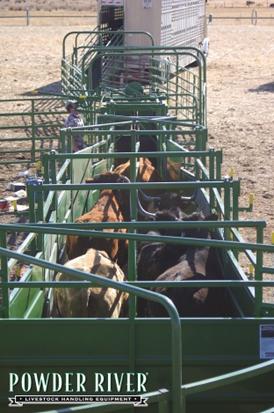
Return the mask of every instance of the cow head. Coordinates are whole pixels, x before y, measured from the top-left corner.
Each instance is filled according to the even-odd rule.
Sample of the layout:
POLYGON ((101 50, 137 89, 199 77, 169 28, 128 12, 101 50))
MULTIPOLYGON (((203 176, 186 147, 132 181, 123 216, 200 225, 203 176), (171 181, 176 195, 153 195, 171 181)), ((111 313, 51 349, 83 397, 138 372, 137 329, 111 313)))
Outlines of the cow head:
MULTIPOLYGON (((209 238, 210 234, 210 230, 208 228, 204 227, 197 227, 193 228, 187 228, 183 230, 181 235, 185 237, 202 238, 206 239, 209 238)), ((211 213, 205 216, 202 212, 195 212, 189 215, 184 214, 183 219, 183 221, 214 221, 218 220, 218 215, 215 213, 211 213)))
MULTIPOLYGON (((111 183, 109 184, 116 183, 129 183, 130 181, 128 178, 123 175, 111 172, 106 172, 106 173, 98 175, 96 175, 92 178, 88 178, 85 182, 92 183, 111 183)), ((128 220, 130 215, 129 190, 125 190, 115 189, 112 192, 116 199, 121 209, 124 219, 128 220)))
POLYGON ((159 202, 157 204, 158 209, 161 210, 173 208, 179 208, 183 210, 187 207, 191 206, 195 206, 195 202, 196 194, 195 192, 192 196, 187 197, 180 194, 175 193, 171 192, 166 192, 159 198, 159 202))
MULTIPOLYGON (((159 211, 155 214, 155 220, 158 221, 166 221, 177 222, 181 220, 182 218, 182 214, 179 208, 174 208, 169 210, 159 211)), ((159 230, 159 233, 164 236, 180 236, 182 231, 180 228, 176 228, 174 226, 171 230, 171 228, 164 228, 159 230)))
POLYGON ((88 178, 86 179, 86 183, 128 183, 129 181, 127 177, 117 173, 107 172, 103 174, 96 175, 92 178, 88 178))

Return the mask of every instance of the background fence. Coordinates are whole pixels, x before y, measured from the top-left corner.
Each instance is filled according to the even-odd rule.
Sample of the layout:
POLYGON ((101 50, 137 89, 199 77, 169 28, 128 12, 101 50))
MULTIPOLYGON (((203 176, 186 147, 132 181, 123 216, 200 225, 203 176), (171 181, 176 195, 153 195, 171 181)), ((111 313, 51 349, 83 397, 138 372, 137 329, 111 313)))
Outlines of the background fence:
POLYGON ((39 25, 89 25, 90 23, 95 24, 97 16, 94 12, 90 12, 85 14, 82 12, 75 12, 69 11, 50 13, 52 12, 32 12, 27 9, 25 11, 17 12, 6 12, 2 11, 0 18, 0 24, 1 26, 5 25, 9 26, 20 25, 22 26, 39 25))

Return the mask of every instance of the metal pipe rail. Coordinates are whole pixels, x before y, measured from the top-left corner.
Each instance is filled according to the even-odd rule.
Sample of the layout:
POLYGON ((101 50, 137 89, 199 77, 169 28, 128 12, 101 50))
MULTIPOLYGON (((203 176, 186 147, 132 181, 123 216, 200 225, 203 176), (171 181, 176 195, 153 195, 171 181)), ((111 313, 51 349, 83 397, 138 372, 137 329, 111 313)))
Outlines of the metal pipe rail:
MULTIPOLYGON (((186 400, 187 396, 210 390, 216 389, 220 387, 236 383, 248 379, 256 377, 274 370, 274 360, 263 362, 253 366, 242 369, 236 371, 197 382, 192 383, 181 386, 181 390, 183 399, 183 408, 182 413, 186 413, 186 400)), ((98 403, 94 404, 89 404, 79 407, 73 407, 62 409, 62 413, 86 412, 85 413, 91 412, 96 409, 96 411, 104 413, 109 413, 123 410, 123 406, 116 406, 109 403, 98 403)), ((164 395, 164 401, 168 402, 169 394, 168 390, 164 389, 155 392, 141 395, 143 397, 148 398, 147 402, 150 404, 156 399, 160 405, 164 395)), ((273 413, 273 408, 271 408, 260 413, 273 413)), ((52 410, 44 413, 57 413, 61 411, 59 410, 52 410)), ((124 410, 128 408, 128 406, 124 406, 124 410)))
POLYGON ((4 111, 0 112, 0 120, 2 119, 0 127, 0 131, 6 131, 5 135, 0 140, 2 154, 29 153, 29 157, 19 161, 13 157, 9 156, 8 158, 1 157, 0 164, 20 164, 34 162, 39 159, 42 153, 49 150, 53 147, 59 148, 59 131, 63 124, 65 112, 63 104, 65 96, 53 97, 44 97, 40 97, 13 99, 0 99, 0 105, 5 106, 4 111), (11 151, 7 144, 12 141, 17 142, 21 142, 26 146, 11 151), (22 107, 19 111, 13 109, 16 102, 22 107), (6 109, 11 107, 12 109, 9 113, 6 109), (29 149, 25 149, 28 142, 29 149))
MULTIPOLYGON (((93 190, 97 189, 100 190, 108 188, 115 190, 136 190, 141 189, 145 190, 158 189, 166 189, 170 190, 181 189, 188 189, 211 188, 215 188, 220 189, 225 186, 232 187, 234 182, 240 182, 237 180, 218 180, 214 181, 201 181, 199 182, 193 181, 159 182, 149 182, 143 183, 139 182, 123 183, 113 183, 111 184, 99 183, 65 184, 45 184, 37 186, 28 185, 31 192, 55 191, 72 190, 93 190)), ((177 155, 180 157, 180 153, 177 155)))
MULTIPOLYGON (((269 287, 274 288, 274 281, 268 280, 227 280, 196 280, 192 281, 187 280, 183 281, 172 281, 168 282, 164 281, 130 281, 120 282, 124 285, 130 285, 145 289, 150 288, 164 287, 171 288, 191 288, 195 287, 206 288, 233 288, 254 287, 269 287)), ((58 288, 62 287, 67 288, 88 288, 92 286, 97 286, 97 283, 85 281, 84 283, 80 281, 5 281, 0 284, 5 288, 44 288, 48 287, 53 288, 58 288)), ((96 275, 95 273, 90 275, 96 275)))
MULTIPOLYGON (((150 135, 154 134, 165 135, 185 135, 183 134, 195 135, 199 132, 206 132, 206 129, 197 129, 193 130, 193 129, 188 130, 170 129, 172 130, 164 129, 158 129, 160 130, 152 129, 141 130, 135 129, 128 129, 120 130, 102 129, 96 130, 90 128, 90 125, 85 127, 81 127, 69 128, 66 129, 62 128, 61 131, 70 133, 73 135, 79 133, 93 133, 98 135, 107 134, 111 132, 111 135, 119 135, 123 134, 134 135, 150 135)), ((120 122, 115 123, 117 124, 112 124, 106 125, 111 127, 114 126, 119 126, 120 122)), ((187 124, 183 125, 191 128, 192 125, 187 124)), ((129 122, 128 125, 132 126, 129 122)))
MULTIPOLYGON (((175 66, 171 72, 176 74, 175 78, 169 74, 165 73, 166 79, 161 78, 164 73, 156 67, 160 65, 160 60, 156 58, 158 53, 154 51, 151 56, 146 51, 142 53, 142 59, 150 59, 151 61, 147 67, 147 72, 143 72, 144 79, 141 78, 140 81, 148 82, 155 89, 159 89, 159 93, 165 93, 170 101, 169 110, 175 110, 176 116, 180 108, 185 108, 189 113, 191 119, 197 123, 205 124, 205 98, 202 77, 201 66, 198 62, 199 70, 199 74, 197 78, 192 72, 185 70, 181 72, 179 67, 175 66), (194 78, 190 81, 187 81, 186 76, 191 76, 194 78), (191 98, 191 102, 186 100, 186 93, 191 98), (193 104, 196 100, 196 105, 193 104)), ((123 54, 119 53, 118 48, 110 48, 99 48, 93 49, 91 53, 97 53, 93 60, 101 58, 110 60, 121 59, 127 64, 127 59, 133 59, 133 54, 138 57, 135 47, 128 55, 126 54, 127 48, 124 48, 123 54)), ((124 62, 119 62, 116 67, 112 64, 111 69, 105 76, 103 73, 102 84, 108 84, 108 79, 111 78, 109 87, 117 88, 120 81, 119 69, 124 62)), ((87 83, 85 72, 87 64, 86 61, 89 56, 88 52, 83 58, 81 71, 82 75, 83 83, 87 83)), ((189 52, 184 51, 181 56, 190 56, 197 61, 197 55, 189 52)), ((172 56, 173 51, 171 50, 167 53, 161 53, 161 58, 164 56, 172 56)), ((103 93, 104 86, 98 88, 99 93, 103 93)), ((131 69, 130 63, 128 63, 128 69, 134 72, 134 68, 131 69)), ((178 54, 176 54, 177 66, 179 62, 178 54)), ((168 63, 172 67, 173 63, 168 63)))
POLYGON ((155 222, 151 221, 125 222, 102 222, 94 223, 96 222, 84 223, 51 223, 53 222, 45 223, 17 224, 0 224, 0 230, 11 231, 24 230, 24 226, 27 225, 32 227, 32 229, 36 227, 43 228, 49 228, 53 227, 56 229, 60 228, 86 230, 97 229, 143 229, 141 228, 150 229, 179 228, 185 229, 198 228, 208 228, 212 229, 223 228, 251 228, 266 227, 266 220, 240 221, 230 220, 228 221, 167 221, 155 222))
MULTIPOLYGON (((58 178, 62 180, 72 161, 79 159, 87 160, 92 159, 98 160, 101 159, 112 159, 123 158, 130 159, 131 162, 139 158, 148 158, 150 157, 160 159, 161 161, 166 158, 180 158, 185 161, 187 159, 189 164, 193 162, 192 167, 194 168, 198 159, 202 157, 204 162, 208 161, 209 165, 210 174, 207 175, 206 179, 209 180, 220 179, 220 165, 222 158, 222 151, 208 150, 210 151, 168 151, 146 152, 117 152, 111 153, 107 152, 87 153, 84 154, 80 153, 58 153, 52 152, 49 154, 43 154, 42 161, 45 172, 45 182, 48 183, 51 176, 52 182, 58 182, 58 178), (66 166, 62 165, 62 175, 59 171, 57 178, 55 162, 64 161, 66 166), (53 164, 54 166, 52 171, 53 164)), ((92 147, 94 148, 99 145, 102 146, 106 144, 106 141, 102 141, 92 147)), ((196 178, 200 179, 198 167, 196 169, 196 178)))
POLYGON ((83 153, 48 153, 43 156, 43 160, 48 161, 53 159, 57 160, 78 159, 84 159, 113 158, 117 157, 122 158, 136 158, 153 157, 158 158, 165 157, 188 158, 192 157, 194 158, 215 156, 219 156, 222 152, 221 150, 211 150, 207 151, 180 151, 182 152, 174 151, 168 151, 146 152, 115 152, 111 153, 107 152, 91 153, 81 154, 83 153))
MULTIPOLYGON (((190 47, 165 48, 163 47, 130 47, 132 48, 115 46, 113 48, 110 44, 108 47, 95 45, 84 54, 81 60, 81 67, 72 65, 70 71, 65 75, 70 77, 70 80, 73 84, 73 77, 74 67, 79 74, 79 68, 81 73, 80 77, 77 81, 78 85, 87 93, 89 88, 86 72, 87 68, 94 60, 103 56, 112 60, 115 56, 126 58, 129 51, 130 58, 139 53, 144 58, 150 54, 155 61, 151 68, 152 77, 150 81, 162 89, 165 88, 160 75, 157 75, 157 65, 159 65, 156 60, 157 56, 163 57, 164 56, 175 55, 176 65, 170 62, 169 65, 176 69, 169 70, 170 74, 166 88, 167 94, 172 93, 172 89, 175 88, 174 105, 174 109, 177 113, 179 108, 184 107, 189 107, 190 112, 193 111, 192 105, 181 105, 179 100, 182 93, 187 92, 189 88, 193 89, 195 97, 197 95, 199 106, 196 120, 200 119, 200 123, 204 124, 206 122, 205 115, 205 104, 206 102, 204 85, 206 81, 205 64, 205 59, 203 53, 198 49, 190 47), (179 55, 185 55, 190 56, 197 61, 199 69, 199 75, 196 80, 194 73, 185 69, 180 72, 179 63, 179 55), (185 76, 186 73, 194 79, 188 80, 185 76), (175 80, 172 80, 172 76, 176 73, 175 80)), ((100 100, 102 90, 98 88, 98 99, 100 100)), ((63 58, 63 66, 68 65, 63 58)), ((66 82, 68 87, 72 86, 66 82)), ((104 84, 108 84, 105 80, 104 84)), ((112 69, 114 67, 112 63, 112 69)), ((95 96, 97 92, 95 91, 95 96)))
MULTIPOLYGON (((183 238, 168 236, 160 236, 131 233, 113 233, 107 232, 107 238, 112 239, 125 239, 139 241, 159 242, 200 247, 207 247, 235 249, 242 251, 248 249, 256 251, 262 251, 270 253, 274 253, 274 245, 259 243, 239 242, 235 243, 234 241, 210 239, 205 239, 189 237, 183 238)), ((68 235, 87 236, 97 238, 106 238, 106 232, 93 230, 88 231, 77 229, 67 229, 52 225, 48 226, 48 224, 45 225, 39 224, 34 225, 18 224, 14 225, 0 224, 0 233, 2 228, 3 231, 15 230, 18 232, 35 232, 38 234, 55 234, 56 232, 62 235, 68 235)), ((199 221, 195 222, 199 225, 199 221)))
POLYGON ((274 370, 274 360, 270 360, 265 362, 233 372, 222 375, 208 379, 181 386, 183 401, 183 408, 182 413, 186 413, 186 398, 188 395, 197 394, 197 393, 218 388, 222 386, 233 384, 243 380, 248 379, 259 376, 259 375, 270 372, 274 370))
MULTIPOLYGON (((75 38, 75 42, 76 42, 74 47, 78 48, 78 40, 80 35, 88 35, 87 38, 89 38, 94 35, 96 40, 99 44, 103 44, 102 38, 105 34, 106 36, 106 31, 100 31, 98 27, 96 30, 88 31, 72 31, 66 34, 63 39, 62 49, 63 57, 64 59, 66 56, 66 43, 69 37, 76 35, 75 38)), ((149 32, 141 31, 128 31, 130 32, 125 31, 117 30, 119 31, 111 32, 112 31, 107 32, 107 34, 111 36, 121 35, 144 35, 148 37, 151 41, 151 46, 154 46, 154 40, 152 36, 149 32)), ((92 46, 97 43, 95 43, 95 42, 86 47, 90 47, 92 46)))
MULTIPOLYGON (((172 335, 171 336, 172 381, 172 398, 173 404, 172 409, 173 413, 178 413, 182 408, 182 401, 180 388, 182 383, 182 369, 177 367, 182 365, 182 350, 180 317, 174 304, 169 298, 155 292, 145 290, 134 286, 128 285, 107 279, 101 276, 75 270, 63 266, 59 264, 54 264, 44 260, 35 258, 14 252, 0 246, 0 256, 17 259, 29 264, 34 264, 40 267, 50 269, 54 271, 59 272, 84 280, 89 281, 98 286, 109 288, 113 288, 145 299, 157 302, 165 308, 170 317, 172 335)), ((1 267, 1 272, 4 270, 1 267)))
MULTIPOLYGON (((79 412, 84 413, 93 412, 96 408, 96 413, 106 413, 119 412, 127 409, 130 407, 127 405, 111 405, 108 403, 98 403, 94 404, 88 404, 83 406, 71 407, 63 407, 62 410, 53 410, 42 413, 70 413, 79 412)), ((149 393, 142 394, 141 396, 146 399, 147 404, 151 405, 152 404, 158 404, 159 413, 162 412, 168 413, 167 408, 168 404, 170 401, 170 392, 166 389, 162 389, 157 391, 149 393)))

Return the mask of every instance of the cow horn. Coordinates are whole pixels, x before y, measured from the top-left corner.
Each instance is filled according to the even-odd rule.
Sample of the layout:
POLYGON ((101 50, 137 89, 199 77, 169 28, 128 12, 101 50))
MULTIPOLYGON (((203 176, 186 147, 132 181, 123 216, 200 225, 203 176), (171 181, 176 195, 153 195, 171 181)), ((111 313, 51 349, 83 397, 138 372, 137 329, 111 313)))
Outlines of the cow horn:
POLYGON ((141 190, 139 190, 139 192, 142 198, 145 202, 158 201, 162 200, 161 199, 161 197, 155 197, 147 195, 141 190))
POLYGON ((144 216, 147 217, 155 219, 156 215, 156 213, 151 213, 145 210, 141 204, 138 194, 137 197, 137 204, 139 213, 144 216))
POLYGON ((180 197, 181 200, 184 201, 188 202, 195 201, 197 196, 197 191, 196 189, 192 196, 189 197, 183 196, 180 197))
MULTIPOLYGON (((155 219, 156 215, 157 214, 151 213, 145 210, 141 204, 139 197, 139 192, 138 190, 137 197, 137 205, 139 213, 144 216, 147 217, 155 219)), ((128 177, 124 176, 123 177, 123 178, 126 182, 131 183, 130 179, 128 177)))

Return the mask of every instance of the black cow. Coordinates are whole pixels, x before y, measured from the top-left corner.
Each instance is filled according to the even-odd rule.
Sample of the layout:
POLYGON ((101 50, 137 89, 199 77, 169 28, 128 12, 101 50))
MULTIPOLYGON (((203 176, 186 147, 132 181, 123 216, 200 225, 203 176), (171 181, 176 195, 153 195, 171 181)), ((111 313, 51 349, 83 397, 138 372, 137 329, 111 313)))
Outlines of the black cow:
MULTIPOLYGON (((138 280, 144 280, 167 281, 182 281, 186 279, 203 279, 206 275, 206 267, 209 254, 209 248, 198 248, 191 246, 171 244, 155 243, 145 245, 141 249, 138 258, 138 280)), ((197 315, 201 313, 208 294, 208 289, 192 288, 159 288, 154 290, 170 297, 175 304, 178 310, 181 315, 197 315)), ((172 229, 159 230, 162 235, 189 237, 206 239, 211 237, 209 230, 205 228, 182 229, 178 228, 172 229)), ((166 315, 165 310, 157 304, 140 300, 138 309, 140 317, 148 315, 155 316, 161 316, 166 315)), ((216 220, 217 216, 213 213, 205 218, 202 213, 195 213, 188 216, 184 216, 183 220, 195 221, 202 220, 216 220)), ((166 211, 167 212, 157 214, 159 219, 166 221, 168 215, 170 220, 180 220, 176 214, 166 211)))

